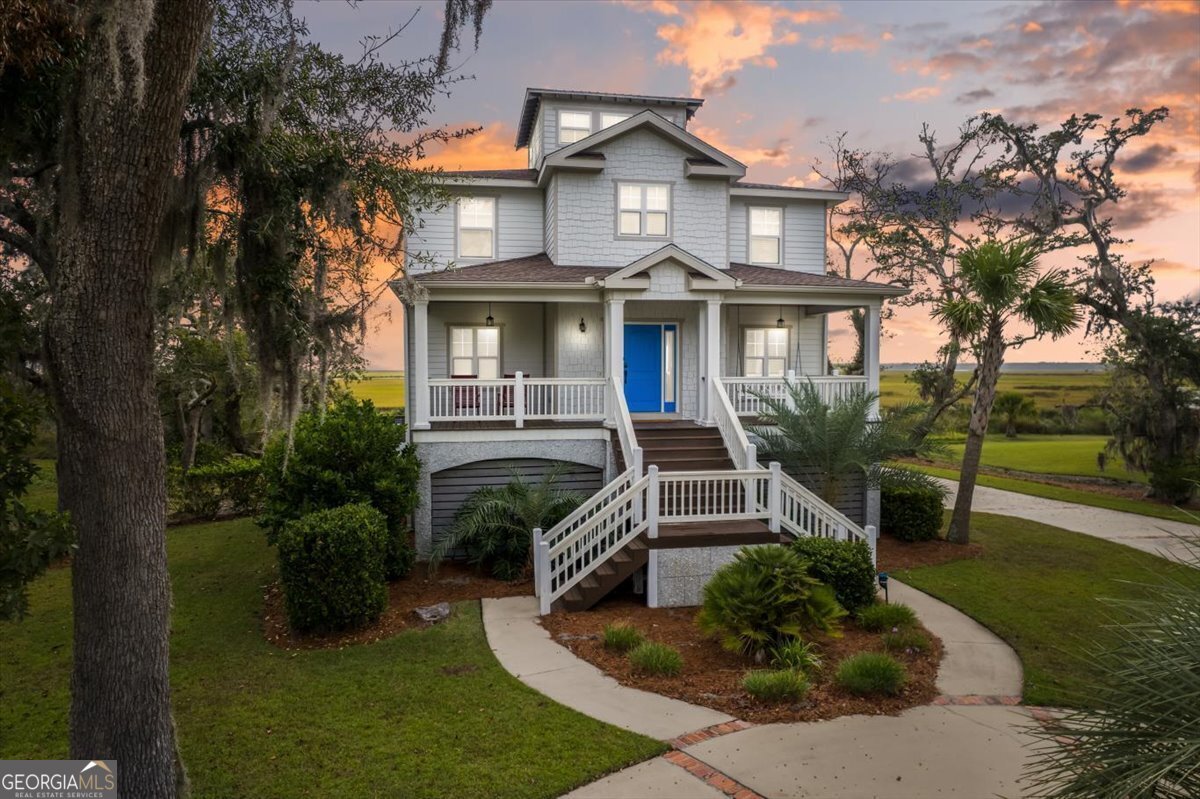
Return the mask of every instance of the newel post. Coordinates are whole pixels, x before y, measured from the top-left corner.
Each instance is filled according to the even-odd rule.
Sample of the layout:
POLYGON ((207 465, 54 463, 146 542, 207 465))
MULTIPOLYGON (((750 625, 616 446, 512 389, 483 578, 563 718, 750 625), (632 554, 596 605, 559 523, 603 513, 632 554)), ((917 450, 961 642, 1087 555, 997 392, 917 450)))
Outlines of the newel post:
POLYGON ((752 470, 757 468, 757 452, 756 445, 752 443, 747 443, 745 452, 746 462, 746 469, 752 470))
POLYGON ((659 510, 659 471, 658 466, 653 464, 648 467, 648 482, 646 494, 646 510, 648 525, 648 538, 658 538, 659 510))
POLYGON ((526 399, 523 378, 523 372, 517 370, 515 373, 513 404, 516 428, 523 428, 524 424, 524 419, 526 411, 525 406, 526 399))
POLYGON ((533 532, 534 548, 535 593, 539 600, 539 611, 542 616, 550 613, 552 598, 551 600, 550 549, 549 542, 543 539, 543 532, 541 528, 535 528, 533 532))
POLYGON ((769 515, 768 528, 774 534, 778 534, 781 529, 781 466, 779 462, 773 460, 769 466, 769 478, 768 511, 769 515))
POLYGON ((867 525, 864 529, 871 554, 873 567, 877 567, 877 549, 878 535, 877 528, 873 525, 867 525))

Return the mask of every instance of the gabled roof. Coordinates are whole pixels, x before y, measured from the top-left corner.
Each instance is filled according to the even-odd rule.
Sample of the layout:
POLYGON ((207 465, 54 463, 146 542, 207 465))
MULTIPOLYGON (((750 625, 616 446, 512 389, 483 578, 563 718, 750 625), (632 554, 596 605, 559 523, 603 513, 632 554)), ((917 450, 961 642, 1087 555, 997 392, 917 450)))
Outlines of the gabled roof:
POLYGON ((836 204, 848 199, 850 193, 828 189, 817 189, 776 184, 755 183, 738 180, 731 184, 730 190, 731 196, 744 196, 766 198, 799 199, 810 199, 823 201, 836 204))
POLYGON ((603 168, 603 159, 596 159, 590 150, 636 130, 649 129, 672 141, 701 159, 689 158, 686 164, 687 174, 699 176, 742 177, 746 170, 745 165, 676 125, 655 112, 648 109, 547 155, 543 161, 543 176, 551 168, 582 168, 599 170, 603 168))
POLYGON ((615 267, 594 267, 555 265, 544 252, 535 255, 437 271, 416 274, 412 277, 422 284, 459 285, 478 283, 553 284, 570 284, 587 285, 590 278, 607 275, 615 271, 615 267))
POLYGON ((532 125, 537 115, 538 109, 543 99, 558 99, 583 102, 603 102, 642 105, 671 106, 684 108, 689 120, 703 103, 704 99, 616 93, 562 89, 527 88, 518 127, 515 145, 517 149, 527 146, 530 142, 532 125))
POLYGON ((670 260, 680 263, 692 273, 707 281, 699 287, 709 289, 724 290, 736 288, 739 282, 728 273, 714 266, 672 243, 665 246, 603 277, 597 277, 596 282, 606 288, 631 287, 645 288, 639 283, 630 283, 630 279, 637 277, 657 264, 670 260))

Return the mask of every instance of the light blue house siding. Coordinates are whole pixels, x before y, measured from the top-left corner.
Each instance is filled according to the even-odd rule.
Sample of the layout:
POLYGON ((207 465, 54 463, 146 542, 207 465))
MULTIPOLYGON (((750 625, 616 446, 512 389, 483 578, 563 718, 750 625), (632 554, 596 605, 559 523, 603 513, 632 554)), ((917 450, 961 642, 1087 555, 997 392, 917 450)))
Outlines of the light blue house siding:
POLYGON ((750 263, 747 232, 749 208, 755 206, 783 208, 783 257, 781 266, 785 269, 823 274, 826 270, 825 257, 825 233, 826 207, 824 201, 812 200, 787 200, 775 198, 763 198, 731 197, 729 208, 729 261, 737 263, 750 263))
MULTIPOLYGON (((497 198, 497 251, 494 259, 465 259, 458 256, 456 231, 457 210, 454 199, 444 208, 436 212, 423 215, 421 228, 408 237, 406 251, 417 272, 423 269, 413 261, 420 254, 432 257, 438 268, 452 262, 462 265, 533 255, 545 251, 543 195, 539 188, 480 188, 471 193, 477 196, 488 196, 497 198)), ((450 190, 457 195, 467 193, 456 187, 450 190)))

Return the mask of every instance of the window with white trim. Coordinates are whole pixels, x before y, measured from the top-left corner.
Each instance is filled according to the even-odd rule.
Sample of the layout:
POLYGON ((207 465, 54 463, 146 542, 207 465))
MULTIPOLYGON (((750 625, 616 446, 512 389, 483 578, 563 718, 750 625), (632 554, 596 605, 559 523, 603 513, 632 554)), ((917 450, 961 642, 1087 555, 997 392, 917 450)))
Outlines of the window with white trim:
POLYGON ((452 377, 474 377, 482 379, 494 379, 500 377, 499 338, 499 327, 451 327, 450 332, 450 368, 452 377))
POLYGON ((559 133, 558 138, 560 144, 570 144, 586 138, 591 132, 592 116, 590 112, 568 111, 564 110, 559 112, 559 133))
POLYGON ((630 118, 631 114, 625 113, 600 113, 600 129, 603 130, 627 119, 630 118))
POLYGON ((458 200, 458 255, 462 258, 495 258, 496 199, 492 197, 463 197, 458 200))
POLYGON ((777 207, 750 207, 749 211, 750 243, 749 259, 752 264, 781 264, 782 209, 777 207))
POLYGON ((772 328, 748 328, 744 329, 743 368, 743 377, 784 377, 787 366, 788 338, 788 328, 772 328))
POLYGON ((618 188, 618 234, 624 236, 668 237, 670 228, 670 186, 665 184, 645 184, 619 183, 618 188))

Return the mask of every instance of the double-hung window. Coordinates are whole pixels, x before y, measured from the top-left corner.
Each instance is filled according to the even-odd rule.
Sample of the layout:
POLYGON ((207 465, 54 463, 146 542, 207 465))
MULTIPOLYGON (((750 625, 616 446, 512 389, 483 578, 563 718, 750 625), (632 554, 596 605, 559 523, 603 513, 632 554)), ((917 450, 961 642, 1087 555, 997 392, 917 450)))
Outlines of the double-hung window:
POLYGON ((499 338, 499 327, 451 327, 450 332, 451 340, 450 354, 451 377, 476 377, 482 379, 494 379, 500 377, 499 338))
POLYGON ((600 129, 605 129, 628 119, 631 115, 627 113, 600 113, 600 129))
POLYGON ((750 243, 749 259, 752 264, 763 264, 776 265, 781 263, 782 215, 782 209, 777 207, 751 207, 749 211, 750 243))
POLYGON ((744 366, 743 373, 745 377, 783 377, 786 371, 788 343, 788 330, 784 328, 747 328, 744 332, 744 366))
POLYGON ((492 197, 463 197, 458 200, 458 255, 462 258, 495 258, 496 209, 496 199, 492 197))
POLYGON ((567 111, 559 111, 559 144, 569 144, 579 141, 587 137, 591 132, 592 116, 590 112, 567 111))
POLYGON ((624 236, 668 237, 670 228, 670 186, 663 184, 647 184, 619 183, 618 188, 618 234, 624 236))

